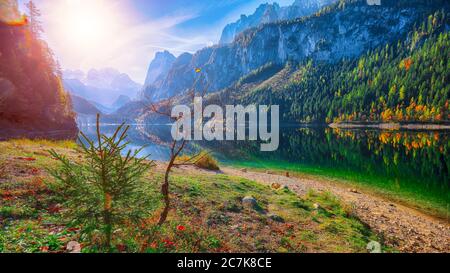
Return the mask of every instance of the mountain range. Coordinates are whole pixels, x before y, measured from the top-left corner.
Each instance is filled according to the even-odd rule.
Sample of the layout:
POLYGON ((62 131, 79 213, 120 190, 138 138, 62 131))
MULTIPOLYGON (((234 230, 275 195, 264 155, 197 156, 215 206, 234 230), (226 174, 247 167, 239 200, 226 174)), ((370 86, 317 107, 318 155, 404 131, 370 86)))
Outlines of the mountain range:
POLYGON ((141 90, 142 86, 134 81, 126 74, 118 71, 112 68, 105 68, 101 69, 92 69, 85 73, 79 70, 65 70, 63 73, 63 80, 65 89, 69 91, 73 95, 77 96, 91 102, 93 104, 102 109, 103 112, 112 112, 131 100, 136 98, 141 90))
MULTIPOLYGON (((342 0, 326 6, 313 14, 288 20, 277 19, 272 22, 264 22, 255 27, 244 28, 231 43, 224 43, 202 49, 193 54, 183 53, 174 60, 169 52, 158 54, 153 64, 163 63, 164 67, 159 68, 155 64, 150 71, 163 71, 163 73, 156 73, 158 80, 144 87, 141 99, 148 104, 176 96, 183 96, 193 85, 197 75, 196 70, 200 69, 203 80, 195 85, 196 89, 207 89, 208 93, 223 97, 219 101, 232 97, 241 99, 233 102, 272 104, 276 98, 282 106, 283 116, 286 121, 299 122, 320 122, 347 119, 369 120, 368 115, 380 120, 386 111, 401 112, 406 116, 408 104, 424 104, 424 100, 434 100, 434 110, 447 119, 446 99, 449 95, 449 90, 438 91, 422 85, 422 90, 415 90, 414 86, 410 87, 410 93, 404 90, 409 86, 396 86, 399 78, 409 76, 392 71, 388 76, 392 78, 375 87, 372 83, 379 83, 379 69, 384 65, 392 69, 403 63, 412 61, 407 59, 414 53, 431 58, 430 54, 422 52, 420 46, 429 40, 438 41, 438 35, 447 33, 450 25, 448 21, 449 3, 445 1, 417 0, 383 0, 380 5, 372 5, 364 0, 342 0), (321 83, 332 76, 342 81, 349 81, 355 70, 374 75, 357 74, 355 85, 363 102, 358 106, 342 99, 350 90, 345 82, 321 83), (359 68, 366 58, 373 58, 379 62, 377 66, 373 66, 373 72, 359 68), (390 89, 399 91, 402 87, 405 94, 397 95, 397 101, 386 103, 394 97, 388 95, 390 89), (372 104, 379 105, 374 114, 370 114, 372 104), (304 85, 302 79, 309 83, 315 83, 314 88, 304 85), (380 62, 380 53, 385 55, 384 63, 380 62), (370 92, 364 95, 364 90, 377 89, 370 92), (438 94, 444 99, 433 99, 438 94), (165 57, 171 62, 161 62, 165 57), (346 110, 339 110, 345 104, 346 110), (310 102, 313 97, 317 100, 310 102)), ((261 6, 271 10, 284 10, 275 4, 261 6)), ((434 78, 446 78, 445 71, 435 71, 434 78)), ((419 60, 416 64, 419 71, 426 71, 419 60)), ((445 57, 436 55, 442 67, 446 67, 439 58, 446 59, 445 57)), ((145 113, 144 108, 134 113, 145 113)), ((251 17, 262 12, 257 10, 251 17)), ((429 101, 429 110, 433 107, 429 101)), ((299 0, 293 6, 298 6, 299 0)))
POLYGON ((338 0, 296 0, 291 6, 281 7, 276 3, 270 4, 268 3, 260 5, 252 15, 241 15, 241 18, 235 22, 227 25, 224 29, 220 40, 220 44, 225 44, 233 42, 236 37, 241 33, 250 28, 259 26, 266 23, 270 23, 285 20, 289 20, 309 15, 319 10, 323 7, 332 4, 338 0))
POLYGON ((326 7, 319 13, 313 15, 292 20, 263 24, 258 27, 248 29, 237 37, 233 43, 205 48, 193 54, 186 53, 181 55, 174 61, 165 78, 157 83, 146 87, 144 91, 145 98, 152 101, 164 99, 186 92, 193 85, 195 78, 195 69, 200 68, 204 74, 207 81, 201 88, 208 86, 209 92, 216 92, 231 85, 242 77, 269 63, 284 64, 288 62, 300 62, 310 59, 332 63, 345 58, 355 58, 370 50, 390 42, 395 42, 404 38, 409 31, 417 24, 440 6, 439 1, 384 1, 382 6, 369 6, 365 0, 340 2, 326 7))

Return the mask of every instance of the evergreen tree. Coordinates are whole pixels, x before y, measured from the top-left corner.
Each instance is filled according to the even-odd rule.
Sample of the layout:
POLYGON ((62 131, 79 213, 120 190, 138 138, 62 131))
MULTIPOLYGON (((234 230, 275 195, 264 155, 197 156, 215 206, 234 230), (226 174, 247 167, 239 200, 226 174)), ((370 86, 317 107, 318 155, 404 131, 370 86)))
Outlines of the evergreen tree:
POLYGON ((42 22, 40 21, 41 13, 40 11, 34 3, 34 2, 30 0, 29 2, 25 4, 25 5, 27 9, 28 17, 28 21, 29 27, 31 32, 35 37, 40 38, 41 34, 43 33, 42 22))

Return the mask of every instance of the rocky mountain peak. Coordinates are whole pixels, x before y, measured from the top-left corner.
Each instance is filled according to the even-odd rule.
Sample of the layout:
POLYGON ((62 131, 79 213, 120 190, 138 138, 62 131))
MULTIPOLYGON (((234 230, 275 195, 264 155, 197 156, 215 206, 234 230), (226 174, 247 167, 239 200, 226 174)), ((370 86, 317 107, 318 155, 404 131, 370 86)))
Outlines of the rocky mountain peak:
POLYGON ((250 28, 259 26, 262 24, 274 22, 281 20, 289 20, 309 15, 319 10, 323 7, 338 1, 336 0, 297 0, 290 6, 282 7, 276 2, 272 4, 266 3, 259 6, 253 14, 249 15, 241 15, 239 20, 226 26, 223 31, 220 41, 220 44, 225 44, 230 43, 241 33, 250 28))
POLYGON ((158 79, 167 76, 167 73, 177 58, 168 51, 165 51, 161 52, 156 52, 155 57, 149 66, 144 86, 148 86, 155 83, 158 79))

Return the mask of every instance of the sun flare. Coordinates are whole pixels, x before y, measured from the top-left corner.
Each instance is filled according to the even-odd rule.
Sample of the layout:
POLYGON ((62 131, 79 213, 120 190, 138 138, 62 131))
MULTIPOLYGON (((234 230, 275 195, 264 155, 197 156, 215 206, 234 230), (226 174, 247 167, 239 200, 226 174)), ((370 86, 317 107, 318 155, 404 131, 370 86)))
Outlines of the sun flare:
POLYGON ((101 17, 94 13, 85 12, 77 14, 72 14, 68 18, 66 22, 66 29, 69 33, 69 35, 73 40, 91 44, 99 41, 102 37, 106 30, 106 26, 105 19, 101 17))
POLYGON ((64 1, 61 1, 60 5, 56 7, 58 16, 59 25, 58 33, 61 38, 72 45, 87 50, 93 50, 101 48, 103 46, 116 30, 117 22, 114 11, 108 8, 108 5, 105 5, 103 0, 68 0, 64 1))

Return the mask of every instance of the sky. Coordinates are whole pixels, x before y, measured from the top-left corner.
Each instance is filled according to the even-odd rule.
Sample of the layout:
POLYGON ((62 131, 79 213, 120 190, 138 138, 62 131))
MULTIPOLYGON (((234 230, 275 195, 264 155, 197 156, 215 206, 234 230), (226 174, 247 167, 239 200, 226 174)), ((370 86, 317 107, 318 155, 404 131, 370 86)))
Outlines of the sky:
MULTIPOLYGON (((260 4, 274 1, 262 0, 109 0, 34 0, 35 5, 41 10, 41 19, 45 33, 43 37, 54 52, 63 69, 78 69, 86 71, 92 68, 111 67, 128 74, 136 82, 143 83, 146 75, 148 66, 156 52, 166 50, 177 56, 185 52, 193 53, 201 48, 215 44, 219 41, 222 30, 227 24, 238 20, 241 14, 252 14, 260 4)), ((282 6, 290 5, 294 0, 281 0, 277 2, 282 6)), ((19 0, 20 8, 25 11, 23 4, 29 0, 19 0)))

